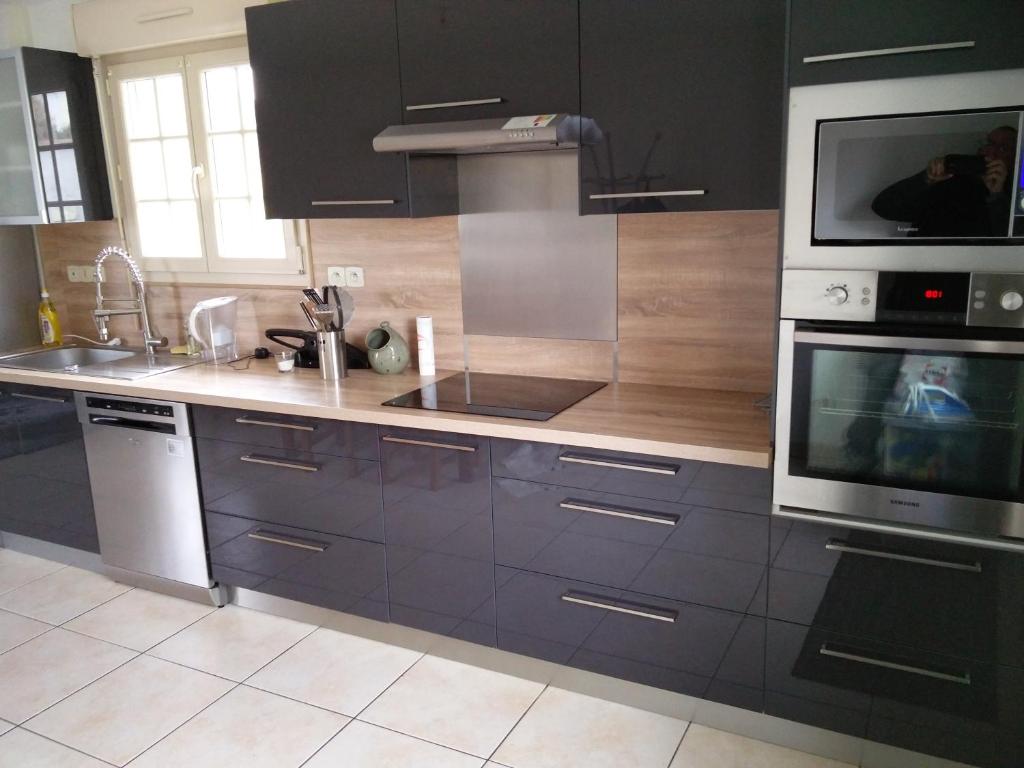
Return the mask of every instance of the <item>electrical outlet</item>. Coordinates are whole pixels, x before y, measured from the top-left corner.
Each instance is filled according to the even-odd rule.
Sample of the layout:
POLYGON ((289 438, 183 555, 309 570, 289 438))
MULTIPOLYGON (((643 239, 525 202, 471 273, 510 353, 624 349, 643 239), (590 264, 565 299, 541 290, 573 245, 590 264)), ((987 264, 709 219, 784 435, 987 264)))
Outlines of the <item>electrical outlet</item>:
POLYGON ((82 270, 83 282, 95 282, 96 278, 96 269, 95 265, 88 265, 80 268, 82 270))
POLYGON ((69 265, 67 268, 67 277, 69 282, 76 283, 83 281, 82 272, 82 268, 74 265, 69 265))
POLYGON ((345 275, 347 286, 354 288, 362 287, 365 285, 364 276, 364 271, 362 267, 355 267, 351 266, 345 268, 345 275))
POLYGON ((327 274, 327 281, 329 285, 340 287, 344 287, 347 285, 346 278, 346 268, 337 266, 333 267, 328 267, 327 274))

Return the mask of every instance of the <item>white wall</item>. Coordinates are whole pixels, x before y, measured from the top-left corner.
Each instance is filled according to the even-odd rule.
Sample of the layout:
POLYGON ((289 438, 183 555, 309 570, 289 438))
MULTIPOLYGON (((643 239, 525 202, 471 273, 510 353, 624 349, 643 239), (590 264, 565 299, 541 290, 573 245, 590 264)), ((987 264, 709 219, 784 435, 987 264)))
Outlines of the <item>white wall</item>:
POLYGON ((74 3, 82 0, 0 0, 0 48, 5 48, 26 45, 55 50, 76 51, 71 7, 74 3))
POLYGON ((0 49, 11 48, 31 44, 31 37, 27 13, 21 3, 11 2, 0 2, 0 49))

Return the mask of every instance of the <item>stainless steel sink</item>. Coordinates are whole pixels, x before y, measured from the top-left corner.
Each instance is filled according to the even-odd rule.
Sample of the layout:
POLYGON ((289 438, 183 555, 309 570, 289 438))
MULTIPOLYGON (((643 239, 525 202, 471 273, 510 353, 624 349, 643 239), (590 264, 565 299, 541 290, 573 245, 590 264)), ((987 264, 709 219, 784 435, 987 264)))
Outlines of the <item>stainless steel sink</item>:
POLYGON ((200 360, 173 356, 166 353, 148 356, 143 351, 126 349, 114 349, 102 347, 69 346, 21 353, 0 358, 0 367, 5 367, 38 371, 72 373, 94 376, 133 380, 197 364, 200 360))

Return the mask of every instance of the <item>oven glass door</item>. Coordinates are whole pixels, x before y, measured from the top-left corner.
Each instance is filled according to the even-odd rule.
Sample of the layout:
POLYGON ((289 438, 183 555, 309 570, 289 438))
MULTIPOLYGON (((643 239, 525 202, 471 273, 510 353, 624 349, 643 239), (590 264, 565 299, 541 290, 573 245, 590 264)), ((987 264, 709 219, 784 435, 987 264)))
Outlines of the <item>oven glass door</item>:
POLYGON ((787 473, 792 476, 1014 503, 1024 502, 1024 343, 959 339, 921 339, 800 331, 794 333, 787 473))

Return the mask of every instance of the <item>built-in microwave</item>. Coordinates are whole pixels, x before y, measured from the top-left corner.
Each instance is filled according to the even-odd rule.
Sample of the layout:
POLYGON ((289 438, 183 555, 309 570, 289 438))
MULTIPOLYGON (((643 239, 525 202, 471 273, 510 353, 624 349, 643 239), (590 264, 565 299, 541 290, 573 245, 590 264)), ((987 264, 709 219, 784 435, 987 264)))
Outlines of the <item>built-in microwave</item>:
POLYGON ((1024 180, 1022 148, 1024 129, 1024 69, 939 76, 810 86, 790 89, 784 232, 784 266, 788 269, 849 269, 921 271, 1020 271, 1024 262, 1024 180))

